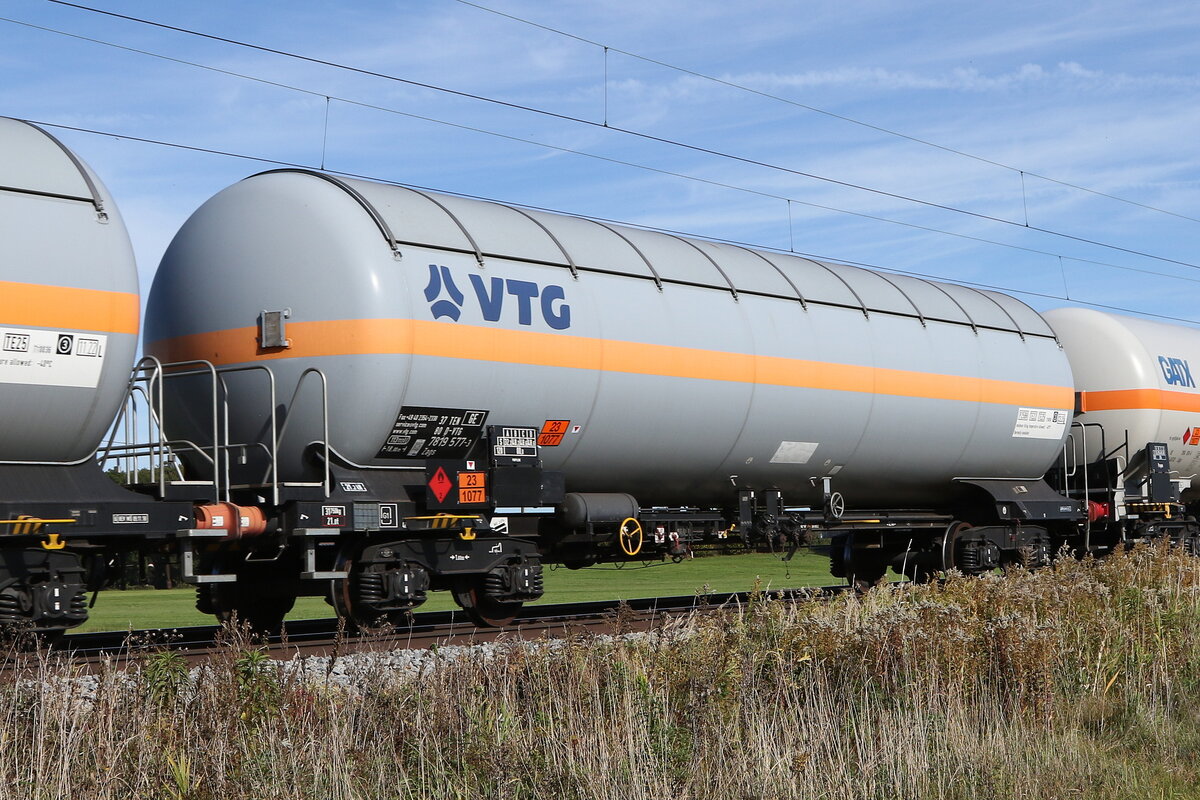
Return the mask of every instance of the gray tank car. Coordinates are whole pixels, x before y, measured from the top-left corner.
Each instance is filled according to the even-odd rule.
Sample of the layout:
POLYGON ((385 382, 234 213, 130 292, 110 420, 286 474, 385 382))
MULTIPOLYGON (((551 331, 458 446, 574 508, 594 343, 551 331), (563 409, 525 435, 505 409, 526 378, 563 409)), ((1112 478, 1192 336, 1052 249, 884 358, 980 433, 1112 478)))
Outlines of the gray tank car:
POLYGON ((0 462, 73 463, 90 457, 114 419, 124 398, 137 346, 140 310, 136 267, 127 231, 106 189, 93 172, 59 141, 36 126, 0 117, 0 309, 0 407, 4 408, 5 424, 0 427, 0 462))
MULTIPOLYGON (((244 497, 286 498, 306 486, 324 486, 324 504, 297 513, 356 531, 427 526, 422 514, 479 512, 480 521, 537 539, 540 555, 578 566, 605 557, 636 557, 645 541, 676 555, 695 534, 797 544, 835 523, 833 572, 871 583, 889 568, 985 570, 1008 558, 1041 564, 1049 549, 1046 523, 1080 511, 1039 480, 1063 449, 1073 397, 1070 367, 1053 332, 1035 311, 1006 295, 515 207, 299 170, 279 170, 250 177, 211 198, 186 222, 164 255, 147 306, 147 352, 164 362, 188 362, 202 369, 167 382, 165 427, 194 471, 213 466, 244 497), (350 521, 368 499, 378 500, 386 524, 371 510, 350 521), (408 489, 378 487, 396 475, 410 475, 408 489)), ((373 570, 408 569, 414 556, 383 564, 372 551, 373 570)), ((492 590, 512 575, 473 590, 509 602, 492 590)), ((375 587, 357 605, 380 610, 375 587)), ((424 561, 435 582, 449 570, 424 561)), ((360 555, 348 550, 338 564, 360 564, 360 555)))
MULTIPOLYGON (((1061 451, 1072 401, 1070 368, 1052 331, 1033 310, 1006 295, 445 195, 300 171, 278 171, 251 177, 213 197, 186 222, 163 258, 147 306, 147 351, 166 361, 201 359, 219 365, 270 364, 280 386, 292 386, 309 367, 322 370, 329 384, 329 443, 345 460, 374 468, 461 454, 471 425, 429 426, 426 415, 537 427, 545 467, 565 473, 568 492, 626 492, 652 504, 720 505, 735 488, 782 490, 795 497, 813 494, 812 478, 828 478, 853 505, 930 505, 956 477, 1038 478, 1061 451), (286 319, 286 333, 264 343, 262 319, 286 319)), ((297 404, 277 401, 288 428, 277 461, 281 480, 306 480, 298 450, 324 438, 319 404, 303 393, 297 404)), ((258 441, 270 406, 266 384, 248 377, 229 414, 233 441, 258 441)), ((190 407, 194 397, 182 391, 172 404, 173 437, 200 441, 212 427, 206 411, 190 407)), ((261 477, 265 469, 253 454, 235 482, 261 477)))
POLYGON ((1200 368, 1200 330, 1084 308, 1062 308, 1045 313, 1045 317, 1059 335, 1072 367, 1078 399, 1078 421, 1089 429, 1086 445, 1081 435, 1073 436, 1074 460, 1089 461, 1100 453, 1123 445, 1125 438, 1138 449, 1150 442, 1165 442, 1172 467, 1193 494, 1200 471, 1200 394, 1192 368, 1193 361, 1200 368), (1100 442, 1100 430, 1106 432, 1106 443, 1100 442))
POLYGON ((137 272, 128 235, 110 195, 91 169, 51 134, 28 123, 0 117, 0 405, 5 423, 0 427, 0 638, 15 628, 55 635, 87 618, 87 592, 101 587, 117 554, 151 548, 192 521, 192 504, 166 503, 122 489, 106 476, 93 456, 125 400, 137 344, 140 311, 137 272))
POLYGON ((1088 502, 1090 511, 1081 546, 1086 551, 1102 550, 1140 539, 1168 536, 1194 551, 1200 551, 1197 525, 1188 512, 1200 498, 1200 395, 1191 364, 1200 365, 1200 330, 1084 308, 1065 308, 1047 312, 1045 317, 1060 337, 1074 373, 1077 411, 1062 464, 1053 477, 1067 492, 1088 502))

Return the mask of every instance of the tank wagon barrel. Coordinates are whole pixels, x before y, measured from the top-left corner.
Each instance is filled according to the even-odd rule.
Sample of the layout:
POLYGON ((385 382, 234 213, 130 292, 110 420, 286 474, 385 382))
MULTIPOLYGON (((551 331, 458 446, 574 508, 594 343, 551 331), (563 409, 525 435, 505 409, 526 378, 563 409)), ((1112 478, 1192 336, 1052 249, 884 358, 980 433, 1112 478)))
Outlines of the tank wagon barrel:
MULTIPOLYGON (((1060 452, 1073 397, 1069 366, 1050 327, 1027 306, 1005 295, 409 189, 296 171, 256 175, 215 196, 186 223, 163 259, 148 306, 148 351, 167 361, 202 359, 220 365, 269 364, 283 385, 314 365, 329 378, 331 442, 348 461, 376 468, 460 454, 465 446, 422 436, 416 417, 479 410, 491 424, 538 426, 546 468, 564 471, 570 491, 619 491, 661 503, 721 504, 732 485, 811 494, 813 476, 834 476, 844 495, 864 504, 926 503, 956 477, 1039 477, 1060 452), (286 337, 263 345, 262 319, 272 313, 286 324, 286 337), (1029 412, 1048 412, 1049 423, 1027 423, 1029 412)), ((295 481, 315 476, 296 452, 324 434, 315 409, 287 406, 290 439, 279 456, 280 477, 295 481)), ((235 439, 252 440, 257 419, 234 411, 235 439)))

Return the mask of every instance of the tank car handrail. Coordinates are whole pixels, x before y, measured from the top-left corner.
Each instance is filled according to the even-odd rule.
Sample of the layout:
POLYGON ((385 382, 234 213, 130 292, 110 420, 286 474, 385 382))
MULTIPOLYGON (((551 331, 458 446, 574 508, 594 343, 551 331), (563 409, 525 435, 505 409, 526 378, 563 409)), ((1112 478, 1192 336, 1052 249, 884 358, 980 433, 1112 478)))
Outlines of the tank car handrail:
MULTIPOLYGON (((157 478, 160 494, 165 494, 166 474, 161 465, 167 461, 171 445, 164 436, 162 412, 164 408, 163 387, 163 378, 167 376, 162 362, 155 356, 143 356, 131 370, 125 401, 112 425, 107 443, 97 449, 95 456, 102 464, 110 458, 129 458, 135 451, 127 441, 136 437, 138 429, 135 395, 141 394, 145 398, 149 414, 146 436, 158 438, 153 442, 146 442, 144 453, 150 457, 151 479, 157 478), (126 428, 127 445, 117 446, 115 442, 116 434, 123 422, 126 428)), ((215 374, 215 367, 208 361, 187 361, 178 364, 207 364, 208 370, 195 370, 187 374, 215 374)), ((215 408, 216 396, 214 384, 213 396, 214 408, 214 444, 217 436, 215 408)), ((136 463, 132 470, 127 469, 127 478, 131 478, 137 471, 136 463)), ((219 489, 214 480, 214 500, 219 496, 219 489)), ((214 456, 202 455, 211 462, 217 453, 214 448, 214 456)))
MULTIPOLYGON (((165 406, 163 398, 163 384, 167 378, 207 375, 211 378, 212 447, 213 478, 211 482, 213 489, 213 501, 218 502, 221 496, 220 477, 218 466, 220 462, 220 429, 218 385, 218 369, 210 360, 198 359, 164 363, 155 356, 147 356, 142 359, 135 368, 135 372, 151 369, 147 381, 152 385, 157 385, 158 399, 160 406, 160 428, 165 419, 165 406), (190 368, 185 371, 172 371, 180 368, 190 368)), ((165 474, 160 480, 160 491, 165 491, 165 474)))
POLYGON ((1025 340, 1025 333, 1012 315, 1002 304, 985 292, 974 287, 966 286, 961 287, 974 292, 985 298, 1001 310, 1008 319, 1012 322, 1014 331, 1017 332, 1021 339, 1025 340))
POLYGON ((578 267, 574 259, 568 250, 548 227, 535 217, 523 209, 515 206, 506 206, 520 214, 539 227, 550 239, 557 247, 563 255, 567 262, 567 265, 573 277, 578 278, 578 267))
MULTIPOLYGON (((161 415, 157 412, 162 408, 162 391, 161 380, 150 386, 132 386, 130 390, 131 400, 134 393, 141 393, 145 398, 148 412, 147 435, 152 436, 157 432, 157 441, 148 444, 150 460, 151 480, 158 483, 161 491, 165 490, 165 474, 162 464, 166 462, 169 450, 162 427, 161 415), (156 406, 151 387, 157 386, 158 397, 156 406)), ((135 416, 132 427, 135 437, 137 433, 136 403, 132 403, 132 408, 135 416)))
POLYGON ((706 253, 695 243, 685 238, 679 236, 669 235, 673 238, 690 246, 706 259, 713 266, 726 282, 735 301, 738 299, 738 289, 728 275, 712 257, 706 253))
POLYGON ((27 195, 46 198, 72 201, 86 203, 94 205, 93 198, 80 195, 51 192, 33 189, 4 185, 0 185, 0 192, 4 192, 27 195))
POLYGON ((788 284, 793 290, 803 309, 807 311, 807 301, 797 286, 788 274, 777 264, 771 260, 763 253, 748 247, 737 245, 731 245, 739 249, 752 254, 758 257, 772 267, 788 284))
POLYGON ((877 276, 895 288, 909 303, 913 308, 917 315, 922 327, 928 327, 923 313, 912 298, 894 281, 889 278, 883 272, 872 272, 877 276))
POLYGON ((484 266, 484 257, 481 249, 468 229, 458 217, 443 204, 428 194, 419 190, 406 186, 397 186, 397 188, 404 189, 424 198, 435 205, 453 221, 470 243, 473 249, 478 263, 481 267, 484 266))
POLYGON ((203 457, 208 463, 213 464, 215 470, 215 463, 213 460, 213 456, 206 452, 205 448, 197 443, 187 439, 172 439, 167 442, 174 449, 178 449, 179 446, 184 446, 189 449, 194 451, 197 455, 203 457))
MULTIPOLYGON (((331 449, 329 442, 329 421, 328 380, 323 371, 318 368, 310 367, 301 373, 296 383, 296 387, 286 408, 291 410, 307 377, 311 374, 316 374, 321 382, 322 392, 321 396, 322 400, 323 448, 324 476, 323 485, 326 498, 331 494, 331 480, 329 462, 329 453, 331 449)), ((282 441, 291 418, 290 413, 283 421, 276 439, 276 447, 282 441)), ((278 489, 276 482, 275 487, 277 493, 278 489)))
MULTIPOLYGON (((138 436, 137 395, 143 396, 148 406, 152 404, 150 394, 144 386, 134 385, 129 388, 124 409, 129 412, 123 416, 125 427, 125 439, 127 443, 134 440, 138 436)), ((131 467, 126 461, 125 472, 127 482, 132 483, 136 482, 138 468, 136 460, 131 467)), ((157 467, 156 452, 152 448, 149 453, 150 459, 151 480, 154 480, 157 467)), ((148 436, 153 435, 151 430, 155 416, 151 410, 148 416, 147 430, 148 436)))
MULTIPOLYGON (((159 476, 162 472, 161 465, 165 457, 165 449, 162 445, 163 435, 161 429, 160 420, 155 408, 151 392, 147 386, 137 386, 134 391, 141 394, 145 399, 147 406, 147 431, 149 436, 157 430, 157 441, 152 442, 150 457, 150 481, 160 481, 159 476)), ((137 428, 137 422, 136 415, 137 407, 135 402, 132 407, 134 415, 132 428, 136 434, 137 428)))
POLYGON ((369 215, 387 242, 394 254, 399 255, 396 237, 385 219, 364 195, 341 179, 333 175, 313 170, 289 168, 270 170, 257 174, 261 175, 287 173, 304 174, 324 180, 341 189, 353 198, 369 215))
MULTIPOLYGON (((119 445, 114 445, 111 449, 111 455, 115 458, 132 455, 151 455, 158 443, 134 443, 119 445)), ((193 451, 199 456, 211 463, 213 457, 196 443, 186 439, 167 440, 167 444, 173 447, 183 446, 193 451)))
POLYGON ((53 461, 10 461, 8 460, 0 461, 0 465, 9 466, 77 466, 92 460, 95 458, 95 452, 81 459, 74 461, 67 462, 53 461))
MULTIPOLYGON (((1088 512, 1084 514, 1084 550, 1085 554, 1090 552, 1091 514, 1087 507, 1090 502, 1090 487, 1086 465, 1089 463, 1087 459, 1087 428, 1091 423, 1084 423, 1077 421, 1072 421, 1071 428, 1078 427, 1082 430, 1081 444, 1084 467, 1083 473, 1083 501, 1088 512)), ((1096 426, 1101 428, 1101 436, 1103 437, 1103 426, 1096 426)), ((1102 438, 1101 452, 1103 452, 1103 440, 1102 438)))
POLYGON ((1104 451, 1103 459, 1116 458, 1120 458, 1118 453, 1123 450, 1126 463, 1130 461, 1128 434, 1128 428, 1124 433, 1124 441, 1114 447, 1112 451, 1104 451))
POLYGON ((108 215, 105 209, 98 187, 86 168, 76 155, 55 136, 39 126, 25 120, 19 120, 41 133, 49 139, 63 152, 76 168, 87 187, 91 196, 90 200, 100 221, 108 221, 108 215))
MULTIPOLYGON (((268 461, 267 480, 273 488, 273 499, 278 503, 278 483, 276 479, 278 458, 277 409, 277 393, 274 373, 268 366, 260 364, 218 368, 204 359, 163 364, 157 357, 150 356, 142 359, 135 368, 131 384, 138 380, 137 372, 149 373, 142 379, 158 394, 158 410, 163 410, 163 384, 166 378, 191 377, 207 374, 212 380, 213 442, 211 455, 205 452, 201 446, 189 440, 171 440, 185 442, 190 449, 202 455, 213 468, 213 501, 230 500, 229 452, 238 447, 260 447, 265 451, 268 461), (230 391, 225 376, 235 373, 263 371, 268 381, 270 408, 269 415, 272 434, 270 446, 262 442, 232 443, 228 442, 230 391), (223 421, 225 434, 221 435, 223 421)), ((159 443, 163 456, 168 445, 163 433, 162 414, 156 413, 154 403, 150 402, 151 413, 159 432, 159 443)), ((160 492, 165 493, 165 471, 160 471, 160 492)), ((148 452, 153 455, 153 444, 147 444, 148 452)), ((137 390, 131 385, 130 392, 146 390, 137 390)), ((109 451, 114 448, 110 441, 109 451)))
POLYGON ((797 255, 791 256, 800 261, 804 261, 822 268, 832 275, 844 285, 859 304, 860 308, 865 318, 869 319, 869 312, 865 303, 849 282, 841 275, 830 266, 820 261, 797 255))
POLYGON ((955 304, 963 313, 974 333, 978 336, 978 327, 973 318, 961 303, 938 282, 921 279, 919 279, 941 292, 955 304))
POLYGON ((125 398, 115 418, 110 426, 106 444, 102 441, 93 456, 102 467, 110 458, 110 452, 114 449, 117 432, 125 420, 131 396, 135 390, 138 368, 141 362, 131 370, 127 384, 125 398))
POLYGON ((987 481, 1026 482, 1036 482, 1045 480, 1045 474, 1038 476, 957 476, 950 479, 954 482, 987 481))
POLYGON ((367 470, 406 471, 425 471, 424 465, 368 465, 356 463, 342 454, 326 442, 315 440, 306 444, 306 449, 316 445, 322 447, 326 453, 332 455, 343 464, 354 469, 367 470))
POLYGON ((225 424, 226 440, 221 448, 226 452, 223 464, 225 483, 225 501, 230 503, 230 488, 232 481, 230 474, 229 453, 234 447, 243 447, 247 445, 260 445, 267 451, 268 467, 264 482, 271 484, 274 504, 278 504, 279 500, 277 473, 279 435, 277 431, 277 422, 276 383, 274 374, 268 365, 261 364, 253 364, 245 366, 222 368, 218 370, 224 397, 222 409, 225 424), (229 392, 225 376, 233 373, 262 371, 266 374, 269 386, 269 394, 270 408, 269 417, 272 441, 270 449, 262 442, 231 445, 228 440, 229 424, 229 392))
POLYGON ((615 235, 623 241, 640 257, 652 274, 654 281, 660 293, 663 289, 663 280, 649 259, 634 242, 612 226, 596 220, 587 218, 579 218, 593 223, 615 235))

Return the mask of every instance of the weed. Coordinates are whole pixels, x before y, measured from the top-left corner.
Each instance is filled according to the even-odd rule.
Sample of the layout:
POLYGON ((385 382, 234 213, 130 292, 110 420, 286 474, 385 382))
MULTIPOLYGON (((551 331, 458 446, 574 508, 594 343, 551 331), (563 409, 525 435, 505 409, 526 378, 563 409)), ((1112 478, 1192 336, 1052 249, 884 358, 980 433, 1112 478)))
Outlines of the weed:
POLYGON ((603 640, 578 634, 546 648, 514 642, 494 647, 486 658, 454 659, 441 652, 419 677, 399 678, 354 658, 357 686, 298 678, 280 669, 251 637, 232 630, 220 655, 192 678, 170 650, 144 654, 133 677, 112 668, 77 690, 71 663, 41 658, 0 684, 0 797, 179 798, 554 798, 834 798, 932 797, 947 800, 1086 796, 1090 798, 1185 797, 1200 795, 1200 646, 1200 560, 1167 548, 1139 548, 1103 561, 1060 561, 1046 570, 922 585, 896 584, 820 602, 783 603, 762 592, 742 606, 665 623, 646 636, 603 640))
POLYGON ((159 650, 142 655, 139 677, 144 696, 152 705, 160 707, 174 703, 189 682, 189 670, 186 660, 178 652, 171 650, 159 650))

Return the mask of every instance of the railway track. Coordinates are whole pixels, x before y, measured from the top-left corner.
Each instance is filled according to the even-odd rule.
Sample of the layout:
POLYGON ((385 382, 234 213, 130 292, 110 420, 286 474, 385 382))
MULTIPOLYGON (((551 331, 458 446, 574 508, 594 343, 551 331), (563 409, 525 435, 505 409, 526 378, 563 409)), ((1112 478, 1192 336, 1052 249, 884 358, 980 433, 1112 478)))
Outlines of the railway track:
MULTIPOLYGON (((157 650, 175 650, 191 663, 199 664, 232 643, 260 647, 274 659, 287 660, 300 656, 324 656, 403 649, 427 649, 434 646, 482 644, 500 639, 560 638, 581 633, 604 634, 647 631, 671 617, 688 613, 704 613, 751 602, 750 591, 696 596, 662 597, 622 601, 612 600, 526 607, 510 625, 499 628, 479 628, 461 611, 416 613, 409 626, 365 633, 354 632, 339 625, 338 619, 290 620, 281 635, 259 638, 218 626, 74 634, 66 636, 51 650, 55 655, 66 656, 83 669, 114 661, 120 664, 157 650)), ((809 599, 845 591, 844 586, 772 590, 758 595, 775 600, 809 599)))

